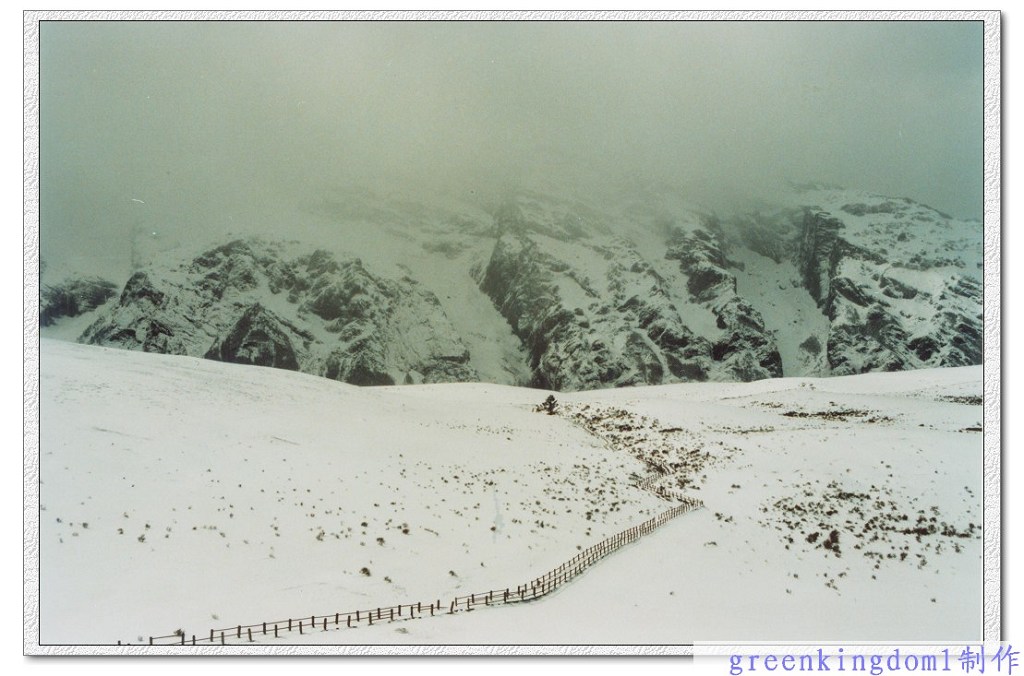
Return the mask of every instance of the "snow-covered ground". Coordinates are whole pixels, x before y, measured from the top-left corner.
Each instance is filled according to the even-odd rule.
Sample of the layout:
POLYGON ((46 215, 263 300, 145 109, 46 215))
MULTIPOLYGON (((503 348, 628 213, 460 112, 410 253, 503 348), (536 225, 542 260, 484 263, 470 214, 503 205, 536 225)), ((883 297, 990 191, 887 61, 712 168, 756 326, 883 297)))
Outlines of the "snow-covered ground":
POLYGON ((632 485, 659 463, 672 471, 661 478, 706 503, 603 560, 566 586, 536 602, 345 630, 284 635, 278 643, 401 644, 673 644, 724 641, 971 640, 981 636, 981 367, 813 379, 661 386, 560 395, 560 416, 534 411, 546 392, 478 383, 365 389, 287 371, 93 347, 44 339, 41 344, 40 449, 40 642, 44 644, 111 644, 181 631, 202 636, 209 629, 451 597, 518 585, 555 567, 586 547, 664 511, 675 503, 632 485))

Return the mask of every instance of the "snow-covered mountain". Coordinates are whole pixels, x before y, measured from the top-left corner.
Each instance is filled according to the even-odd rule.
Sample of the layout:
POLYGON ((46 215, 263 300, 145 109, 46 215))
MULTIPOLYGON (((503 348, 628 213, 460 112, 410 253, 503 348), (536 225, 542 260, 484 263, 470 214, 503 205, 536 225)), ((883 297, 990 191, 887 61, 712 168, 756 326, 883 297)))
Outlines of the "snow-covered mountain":
POLYGON ((467 365, 469 353, 441 309, 436 296, 411 279, 386 280, 369 273, 358 258, 339 261, 322 249, 291 259, 280 247, 255 240, 236 240, 208 251, 168 273, 136 271, 118 298, 81 336, 82 342, 154 352, 200 356, 216 360, 298 370, 361 385, 476 380, 476 373, 467 365))
POLYGON ((581 198, 521 189, 483 206, 378 199, 364 194, 346 194, 313 209, 320 228, 287 227, 292 242, 248 236, 159 256, 119 282, 74 277, 55 283, 44 280, 40 309, 43 334, 100 345, 286 368, 357 384, 483 381, 574 391, 615 386, 701 381, 745 381, 784 376, 816 376, 977 364, 981 362, 981 223, 958 220, 908 200, 819 185, 799 186, 755 207, 712 212, 686 200, 678 190, 654 189, 581 198))

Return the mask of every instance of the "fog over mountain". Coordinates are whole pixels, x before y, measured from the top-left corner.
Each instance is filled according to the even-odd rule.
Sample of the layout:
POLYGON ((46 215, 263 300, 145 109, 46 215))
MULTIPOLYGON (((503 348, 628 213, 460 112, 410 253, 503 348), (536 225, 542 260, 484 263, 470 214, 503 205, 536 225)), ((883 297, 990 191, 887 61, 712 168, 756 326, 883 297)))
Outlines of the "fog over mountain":
POLYGON ((587 199, 607 198, 613 190, 659 184, 676 185, 688 200, 719 208, 774 191, 783 179, 812 180, 913 199, 960 218, 980 218, 982 182, 982 24, 964 22, 45 22, 41 26, 41 255, 48 266, 120 277, 131 270, 132 241, 142 232, 164 247, 224 232, 288 235, 290 230, 344 190, 473 204, 489 211, 508 190, 527 188, 587 199))

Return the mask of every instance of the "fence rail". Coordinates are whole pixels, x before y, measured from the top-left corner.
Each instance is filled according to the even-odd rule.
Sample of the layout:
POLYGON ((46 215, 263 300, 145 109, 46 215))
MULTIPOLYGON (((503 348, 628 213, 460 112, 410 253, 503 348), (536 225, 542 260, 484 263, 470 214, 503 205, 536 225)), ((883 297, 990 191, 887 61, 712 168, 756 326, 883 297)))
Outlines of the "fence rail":
POLYGON ((656 529, 675 517, 703 506, 703 501, 662 489, 654 489, 658 494, 680 500, 680 504, 642 523, 614 535, 582 551, 557 567, 526 583, 503 589, 455 597, 444 605, 440 599, 412 603, 257 623, 210 630, 200 635, 188 635, 183 631, 168 636, 148 636, 148 645, 180 645, 185 646, 218 645, 254 643, 297 631, 301 635, 311 632, 356 627, 470 610, 475 606, 520 603, 534 600, 553 592, 579 575, 597 562, 620 548, 633 542, 656 529))
MULTIPOLYGON (((675 473, 663 461, 641 457, 653 473, 636 481, 635 486, 678 504, 651 519, 611 536, 579 553, 559 566, 528 582, 503 589, 455 597, 443 605, 440 599, 322 615, 318 615, 210 630, 202 635, 188 635, 183 630, 168 636, 148 637, 148 645, 219 645, 249 643, 281 637, 282 633, 298 631, 300 635, 310 632, 349 628, 471 610, 476 606, 519 603, 531 601, 553 592, 611 553, 653 531, 675 517, 703 506, 702 501, 661 484, 675 473)), ((604 438, 596 427, 572 418, 591 434, 604 438)))

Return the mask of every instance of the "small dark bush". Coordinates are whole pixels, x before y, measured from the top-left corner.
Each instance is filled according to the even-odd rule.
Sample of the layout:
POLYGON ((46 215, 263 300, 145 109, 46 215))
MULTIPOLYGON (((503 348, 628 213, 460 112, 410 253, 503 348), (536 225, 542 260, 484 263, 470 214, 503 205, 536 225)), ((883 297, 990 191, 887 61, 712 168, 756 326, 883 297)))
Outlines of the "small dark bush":
POLYGON ((549 395, 542 404, 539 405, 536 410, 545 412, 549 415, 554 415, 557 411, 558 403, 553 395, 549 395))

